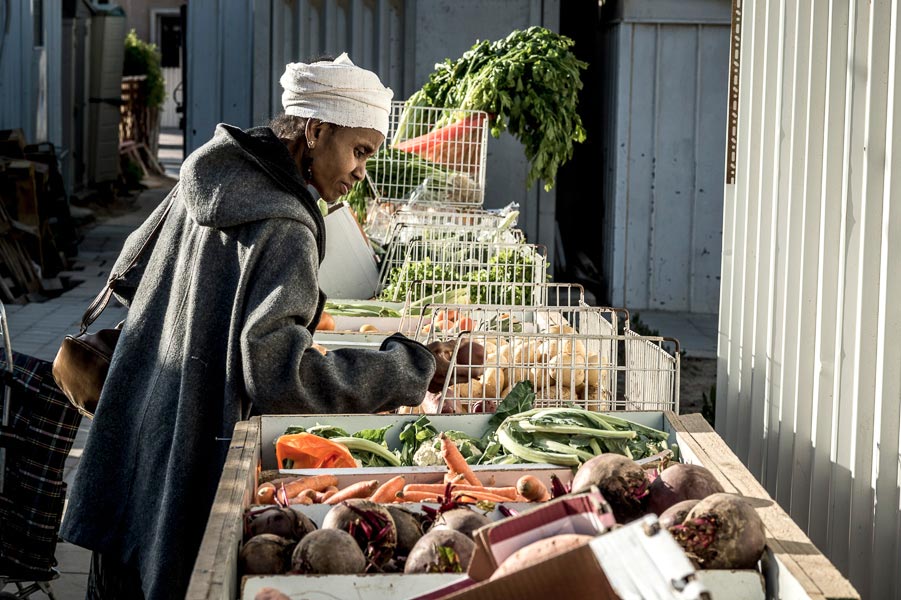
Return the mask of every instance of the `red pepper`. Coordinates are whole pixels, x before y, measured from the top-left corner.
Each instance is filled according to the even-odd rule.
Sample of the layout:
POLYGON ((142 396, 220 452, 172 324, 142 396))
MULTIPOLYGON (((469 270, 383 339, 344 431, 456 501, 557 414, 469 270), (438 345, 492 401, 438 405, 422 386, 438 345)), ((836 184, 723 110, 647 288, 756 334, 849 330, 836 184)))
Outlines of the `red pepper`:
POLYGON ((357 468, 356 462, 348 449, 343 445, 309 433, 281 435, 276 442, 276 453, 278 465, 282 468, 304 469, 313 468, 357 468), (285 458, 293 462, 289 468, 285 466, 285 458))

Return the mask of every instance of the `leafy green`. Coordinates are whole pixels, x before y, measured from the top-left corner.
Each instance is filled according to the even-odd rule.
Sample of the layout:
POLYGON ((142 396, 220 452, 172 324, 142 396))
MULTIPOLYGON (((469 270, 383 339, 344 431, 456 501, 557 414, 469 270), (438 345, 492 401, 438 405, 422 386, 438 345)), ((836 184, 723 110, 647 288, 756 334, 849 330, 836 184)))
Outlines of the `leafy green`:
POLYGON ((505 398, 498 403, 494 414, 489 421, 489 430, 494 431, 509 417, 516 414, 531 410, 536 396, 531 382, 523 380, 517 383, 511 390, 505 398))
MULTIPOLYGON (((571 50, 574 41, 542 27, 531 27, 525 30, 516 30, 504 39, 492 42, 480 41, 455 61, 447 60, 437 65, 426 84, 408 99, 407 107, 436 107, 486 111, 491 117, 491 134, 497 138, 506 129, 523 143, 526 157, 531 164, 526 183, 528 188, 539 178, 544 179, 546 191, 553 187, 558 167, 572 157, 573 143, 585 141, 585 131, 577 111, 578 94, 582 87, 580 70, 587 68, 587 64, 577 59, 571 50)), ((402 115, 399 134, 404 139, 424 134, 402 115)))
POLYGON ((667 433, 624 419, 576 408, 555 408, 551 409, 533 409, 509 415, 498 427, 496 433, 497 439, 505 451, 527 462, 544 462, 563 465, 575 466, 601 453, 610 452, 621 454, 633 459, 638 459, 655 454, 668 448, 667 441, 669 437, 667 433))
POLYGON ((413 456, 419 448, 422 443, 433 438, 437 437, 439 432, 431 423, 427 416, 421 416, 417 420, 409 422, 405 424, 399 435, 402 446, 401 445, 400 458, 403 465, 414 465, 413 456))

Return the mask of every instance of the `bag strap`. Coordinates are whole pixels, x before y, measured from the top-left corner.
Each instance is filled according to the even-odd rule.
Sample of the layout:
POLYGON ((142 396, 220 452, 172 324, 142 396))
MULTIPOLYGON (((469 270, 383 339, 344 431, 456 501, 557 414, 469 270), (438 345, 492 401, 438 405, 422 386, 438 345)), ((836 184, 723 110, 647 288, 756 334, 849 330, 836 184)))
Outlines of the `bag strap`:
POLYGON ((173 189, 173 195, 151 232, 132 259, 121 273, 111 273, 106 285, 93 300, 83 315, 81 322, 81 334, 85 333, 87 329, 100 315, 108 304, 114 290, 114 284, 116 280, 124 276, 134 268, 141 257, 158 235, 175 200, 173 189))

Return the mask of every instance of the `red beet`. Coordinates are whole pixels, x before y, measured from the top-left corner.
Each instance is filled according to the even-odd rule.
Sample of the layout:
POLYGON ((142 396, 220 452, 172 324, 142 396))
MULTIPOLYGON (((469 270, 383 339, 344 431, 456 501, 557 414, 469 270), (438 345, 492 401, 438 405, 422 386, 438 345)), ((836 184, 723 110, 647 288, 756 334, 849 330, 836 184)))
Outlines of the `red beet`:
POLYGON ((764 550, 766 542, 765 530, 762 521, 754 508, 739 496, 717 492, 698 502, 686 517, 682 525, 673 526, 669 530, 689 555, 705 569, 739 569, 755 567, 764 550))
POLYGON ((673 526, 682 524, 690 511, 700 500, 694 499, 678 502, 661 513, 659 517, 659 523, 662 528, 668 529, 673 526))
POLYGON ((710 471, 702 466, 689 464, 677 463, 663 470, 650 486, 647 501, 647 506, 649 511, 659 515, 675 504, 684 500, 696 499, 700 500, 712 494, 725 492, 723 488, 710 471))
POLYGON ((583 464, 577 472, 572 482, 572 494, 587 491, 593 486, 597 486, 605 499, 610 505, 617 522, 626 523, 644 514, 643 499, 647 494, 649 483, 646 472, 640 465, 622 455, 608 453, 596 456, 583 464))

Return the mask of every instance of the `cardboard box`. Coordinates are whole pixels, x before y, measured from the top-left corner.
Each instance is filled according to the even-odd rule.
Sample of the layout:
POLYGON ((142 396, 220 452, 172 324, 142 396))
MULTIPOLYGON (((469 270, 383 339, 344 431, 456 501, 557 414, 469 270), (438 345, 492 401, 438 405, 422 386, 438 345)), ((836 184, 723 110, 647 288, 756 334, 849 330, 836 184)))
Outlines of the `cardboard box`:
POLYGON ((374 251, 345 202, 325 216, 326 232, 326 254, 319 271, 319 286, 330 298, 369 299, 375 295, 379 282, 379 272, 374 251))

